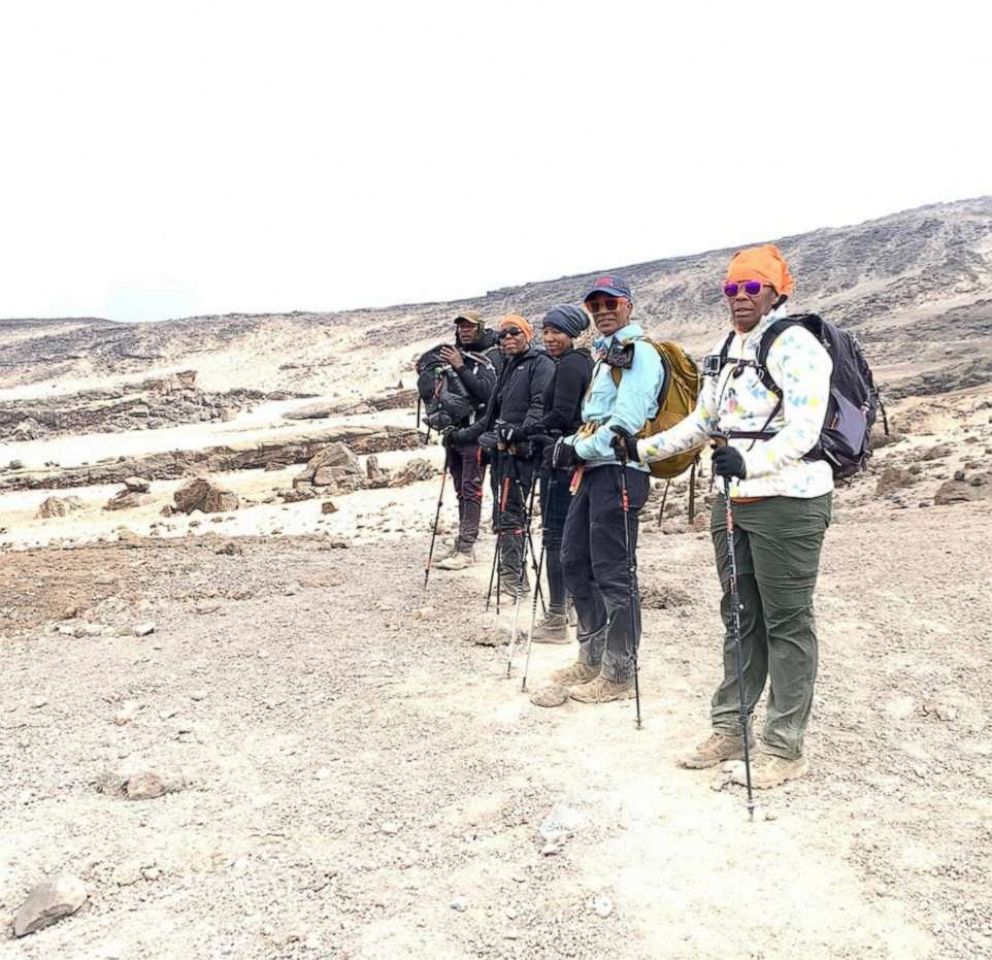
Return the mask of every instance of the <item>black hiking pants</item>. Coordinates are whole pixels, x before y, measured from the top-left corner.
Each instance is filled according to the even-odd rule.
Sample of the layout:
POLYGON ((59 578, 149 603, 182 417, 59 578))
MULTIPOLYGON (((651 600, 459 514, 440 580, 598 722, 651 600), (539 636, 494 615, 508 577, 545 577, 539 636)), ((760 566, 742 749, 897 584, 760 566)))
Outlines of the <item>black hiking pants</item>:
POLYGON ((565 523, 571 499, 569 492, 570 470, 552 470, 541 476, 540 496, 543 536, 549 587, 548 614, 563 615, 566 610, 567 595, 561 553, 565 523))
POLYGON ((524 565, 526 554, 525 532, 527 508, 534 479, 534 466, 531 460, 514 456, 507 452, 497 452, 492 475, 494 502, 494 528, 498 538, 500 576, 504 584, 513 584, 521 580, 527 583, 524 565))
POLYGON ((481 448, 478 444, 451 447, 448 453, 450 470, 458 503, 459 515, 459 532, 456 547, 460 552, 469 553, 478 537, 480 524, 485 466, 482 461, 481 448))
POLYGON ((632 571, 628 567, 621 499, 620 466, 609 464, 585 470, 578 490, 571 500, 563 533, 562 560, 566 588, 573 598, 578 619, 579 660, 592 666, 600 666, 603 677, 616 682, 627 682, 633 678, 636 648, 640 633, 640 604, 636 574, 636 549, 639 512, 647 498, 650 482, 647 472, 627 467, 626 474, 629 503, 628 521, 632 571))

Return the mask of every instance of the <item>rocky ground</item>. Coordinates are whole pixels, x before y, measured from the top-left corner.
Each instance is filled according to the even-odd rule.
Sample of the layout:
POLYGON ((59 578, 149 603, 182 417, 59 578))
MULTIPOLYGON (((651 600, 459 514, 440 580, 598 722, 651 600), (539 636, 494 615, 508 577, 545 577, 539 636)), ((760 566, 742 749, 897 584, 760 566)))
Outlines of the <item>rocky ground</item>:
MULTIPOLYGON (((742 794, 721 772, 678 769, 675 756, 707 733, 707 701, 717 675, 717 587, 706 530, 686 523, 683 495, 671 497, 664 527, 645 521, 640 564, 646 601, 642 673, 644 730, 634 729, 634 703, 540 710, 521 692, 522 650, 507 681, 505 647, 482 646, 496 620, 482 610, 487 564, 459 574, 434 573, 425 597, 422 571, 438 481, 341 497, 350 536, 302 524, 280 536, 228 536, 229 524, 198 526, 216 533, 4 552, 0 566, 0 823, 0 925, 9 932, 35 884, 58 875, 76 878, 63 892, 78 911, 44 930, 0 941, 0 956, 31 958, 505 957, 654 958, 975 958, 992 951, 992 898, 987 891, 992 836, 988 562, 992 509, 982 478, 992 466, 992 426, 983 394, 902 404, 896 417, 902 437, 880 450, 873 474, 838 495, 818 592, 821 672, 809 741, 811 775, 765 797, 749 824, 742 794), (347 503, 374 494, 385 499, 365 518, 347 503), (947 484, 962 497, 934 504, 947 484)), ((568 647, 535 647, 529 689, 573 655, 568 647)))

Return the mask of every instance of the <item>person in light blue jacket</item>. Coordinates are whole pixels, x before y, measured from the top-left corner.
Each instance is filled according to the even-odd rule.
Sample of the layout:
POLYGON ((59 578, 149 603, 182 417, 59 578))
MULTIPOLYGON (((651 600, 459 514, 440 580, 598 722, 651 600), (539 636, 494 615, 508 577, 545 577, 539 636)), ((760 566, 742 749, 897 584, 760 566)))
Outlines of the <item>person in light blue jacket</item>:
MULTIPOLYGON (((572 495, 564 530, 561 556, 567 589, 573 598, 578 619, 578 662, 551 675, 553 681, 580 702, 599 703, 628 697, 633 693, 636 652, 640 631, 640 611, 636 579, 636 547, 639 512, 648 497, 650 476, 647 467, 640 463, 620 464, 614 447, 620 434, 635 435, 656 413, 665 375, 660 359, 639 325, 632 322, 633 298, 629 284, 619 275, 597 277, 583 301, 600 335, 593 345, 596 365, 582 408, 583 427, 556 448, 557 466, 572 466, 572 495), (621 491, 621 469, 626 471, 631 559, 629 572, 621 491), (630 577, 634 579, 632 604, 630 577)), ((555 698, 537 696, 533 702, 552 706, 555 698)))

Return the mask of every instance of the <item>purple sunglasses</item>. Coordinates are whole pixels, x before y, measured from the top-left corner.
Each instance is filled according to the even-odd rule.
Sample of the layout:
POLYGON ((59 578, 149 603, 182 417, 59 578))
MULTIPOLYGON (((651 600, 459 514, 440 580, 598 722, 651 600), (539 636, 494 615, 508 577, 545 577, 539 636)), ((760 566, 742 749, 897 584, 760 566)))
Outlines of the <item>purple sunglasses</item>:
POLYGON ((724 294, 729 298, 733 298, 737 296, 742 288, 746 295, 753 297, 758 295, 765 284, 757 280, 747 280, 742 283, 734 282, 728 282, 724 285, 723 290, 724 294))

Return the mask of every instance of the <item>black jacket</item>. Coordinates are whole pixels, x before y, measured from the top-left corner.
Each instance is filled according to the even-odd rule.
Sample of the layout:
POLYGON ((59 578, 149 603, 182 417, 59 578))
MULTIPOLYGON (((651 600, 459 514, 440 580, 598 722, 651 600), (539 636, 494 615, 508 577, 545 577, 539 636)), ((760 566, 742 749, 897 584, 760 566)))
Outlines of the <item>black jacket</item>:
POLYGON ((498 338, 492 330, 484 330, 480 338, 468 344, 463 344, 456 341, 455 346, 463 356, 465 362, 462 367, 454 370, 470 396, 475 401, 479 414, 484 411, 496 385, 503 359, 498 347, 498 338), (483 357, 488 363, 482 361, 478 357, 483 357))
POLYGON ((545 389, 543 400, 543 417, 528 431, 532 434, 555 434, 570 435, 578 429, 582 422, 581 411, 582 403, 592 375, 593 364, 588 349, 571 349, 555 360, 555 373, 545 389))
POLYGON ((498 380, 485 413, 476 423, 459 431, 454 439, 459 444, 475 443, 483 432, 494 430, 497 421, 529 428, 542 419, 544 407, 544 394, 554 374, 555 367, 552 360, 545 352, 529 347, 524 353, 513 357, 504 357, 498 380))

